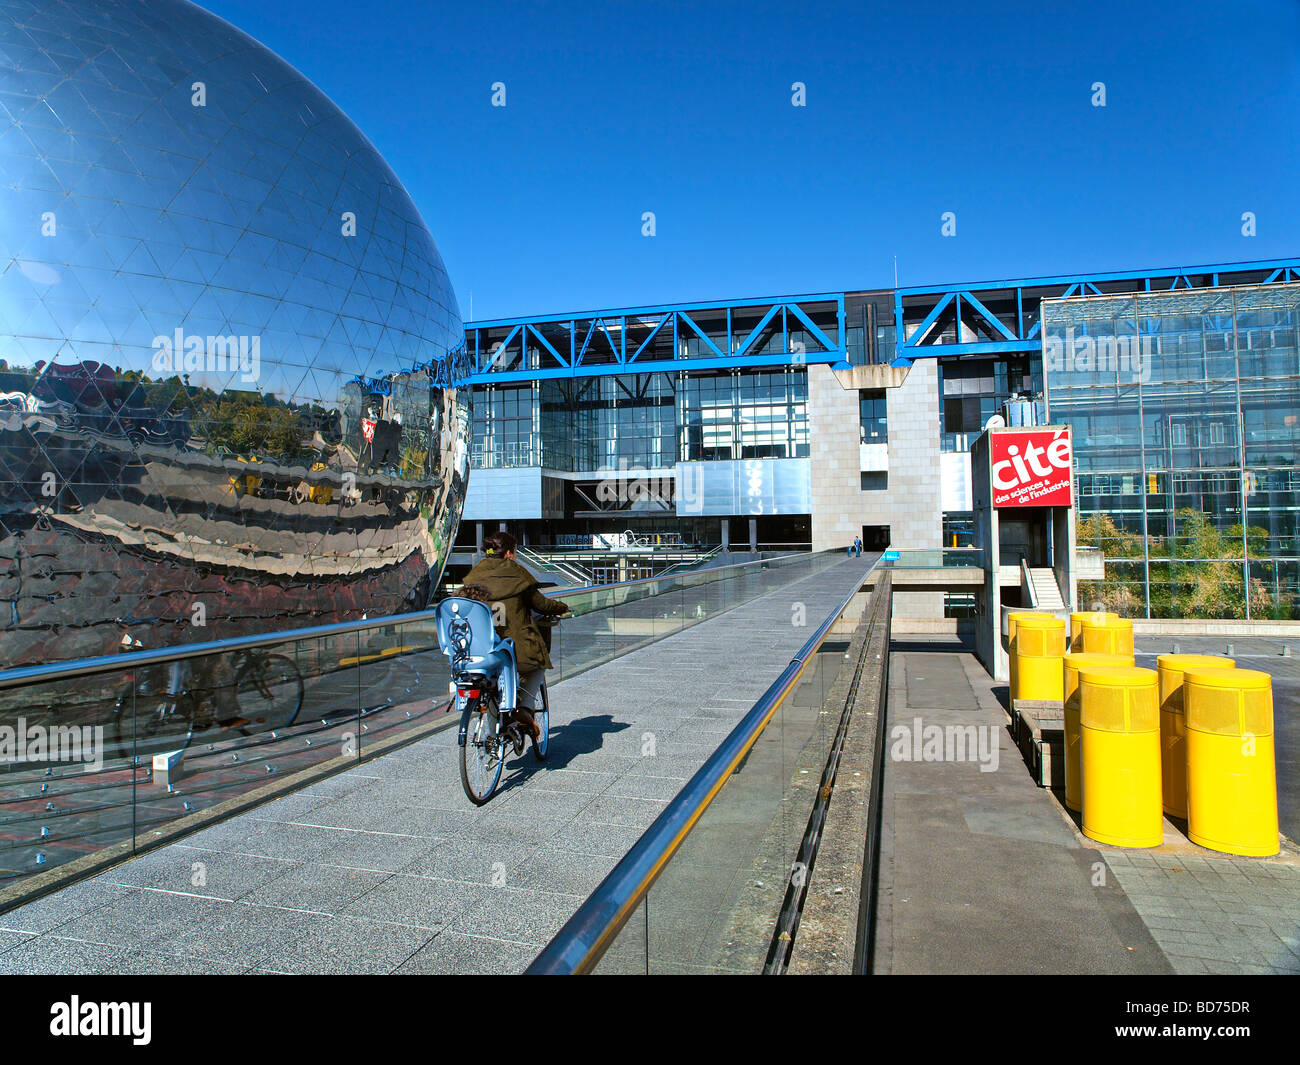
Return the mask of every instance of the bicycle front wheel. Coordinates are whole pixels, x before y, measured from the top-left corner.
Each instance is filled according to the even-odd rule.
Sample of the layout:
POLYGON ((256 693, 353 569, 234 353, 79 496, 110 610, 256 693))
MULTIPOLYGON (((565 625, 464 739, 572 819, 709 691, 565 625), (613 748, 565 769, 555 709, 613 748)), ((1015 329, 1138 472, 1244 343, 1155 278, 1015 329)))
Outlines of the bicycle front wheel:
POLYGON ((476 805, 483 805, 488 801, 495 790, 501 776, 505 755, 505 742, 496 732, 493 726, 495 715, 487 711, 471 712, 464 743, 460 748, 460 772, 463 788, 470 801, 476 805))
POLYGON ((300 672, 292 660, 281 654, 267 654, 254 657, 240 671, 236 680, 236 697, 241 715, 247 720, 239 729, 247 735, 288 727, 296 719, 303 702, 304 688, 300 672))

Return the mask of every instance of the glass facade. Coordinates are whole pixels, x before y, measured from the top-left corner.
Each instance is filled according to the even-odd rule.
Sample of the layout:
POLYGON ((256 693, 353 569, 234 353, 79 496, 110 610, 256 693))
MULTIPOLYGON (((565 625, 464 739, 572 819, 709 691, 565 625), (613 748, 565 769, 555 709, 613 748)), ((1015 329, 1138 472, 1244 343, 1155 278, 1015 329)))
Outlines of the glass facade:
POLYGON ((1002 404, 1020 392, 1042 393, 1042 369, 1027 356, 998 358, 944 359, 940 361, 941 447, 944 452, 965 452, 970 450, 970 444, 983 430, 989 418, 1000 411, 1002 404))
POLYGON ((520 385, 490 385, 477 390, 472 426, 471 464, 473 468, 499 468, 535 466, 541 464, 535 399, 537 386, 531 383, 520 385))
POLYGON ((576 379, 545 379, 534 384, 479 386, 473 419, 473 465, 479 468, 537 466, 583 474, 630 467, 664 470, 682 461, 807 457, 808 447, 806 371, 784 368, 769 372, 680 373, 628 374, 576 379))
POLYGON ((543 383, 542 410, 544 442, 544 466, 585 473, 629 466, 660 468, 672 466, 675 460, 676 424, 674 375, 659 373, 608 376, 584 380, 543 383))
POLYGON ((0 0, 0 265, 0 658, 6 666, 109 653, 126 633, 150 647, 421 607, 454 542, 468 469, 469 392, 453 386, 467 371, 458 306, 434 240, 398 179, 366 138, 319 90, 267 49, 216 16, 178 0, 60 1, 0 0))
POLYGON ((895 355, 895 330, 892 292, 845 294, 846 325, 845 332, 845 349, 848 362, 854 366, 889 363, 895 355))
POLYGON ((1080 545, 1101 547, 1105 557, 1105 581, 1080 585, 1080 601, 1151 617, 1300 617, 1300 351, 1297 347, 1300 284, 1269 285, 1043 301, 1044 361, 1050 419, 1074 427, 1080 545))
POLYGON ((689 376, 679 390, 679 418, 681 426, 680 457, 683 461, 767 458, 796 458, 808 456, 807 399, 807 377, 803 370, 777 370, 773 372, 739 372, 689 376))

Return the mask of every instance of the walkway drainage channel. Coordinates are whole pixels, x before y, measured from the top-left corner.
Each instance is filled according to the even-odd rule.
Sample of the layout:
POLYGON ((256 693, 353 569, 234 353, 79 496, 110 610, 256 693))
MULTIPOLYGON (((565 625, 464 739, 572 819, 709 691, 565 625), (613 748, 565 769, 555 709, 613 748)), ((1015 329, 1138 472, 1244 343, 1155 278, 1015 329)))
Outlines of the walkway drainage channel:
POLYGON ((851 907, 839 915, 837 936, 852 946, 852 972, 870 972, 870 945, 874 935, 881 788, 885 732, 884 721, 888 680, 888 662, 892 596, 887 573, 864 613, 849 647, 854 665, 845 691, 838 683, 827 696, 827 707, 840 706, 839 723, 791 872, 763 969, 763 975, 785 975, 789 970, 816 866, 850 728, 865 726, 864 717, 874 717, 874 735, 870 737, 871 765, 866 812, 868 819, 861 864, 862 877, 855 914, 851 907), (859 701, 864 672, 870 672, 868 687, 859 701))

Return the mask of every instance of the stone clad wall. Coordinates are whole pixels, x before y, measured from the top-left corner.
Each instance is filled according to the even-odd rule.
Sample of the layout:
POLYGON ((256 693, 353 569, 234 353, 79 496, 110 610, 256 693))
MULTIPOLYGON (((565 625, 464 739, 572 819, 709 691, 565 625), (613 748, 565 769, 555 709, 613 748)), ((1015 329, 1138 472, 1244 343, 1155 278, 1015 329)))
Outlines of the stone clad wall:
POLYGON ((814 551, 847 545, 864 525, 890 525, 893 547, 918 549, 941 547, 942 525, 937 366, 933 359, 921 359, 910 368, 871 366, 836 373, 823 365, 808 367, 810 453, 812 461, 812 531, 814 551), (862 491, 858 458, 860 436, 859 389, 887 389, 889 470, 887 490, 862 491))
POLYGON ((811 364, 808 368, 809 447, 811 462, 812 543, 813 551, 848 547, 866 519, 859 516, 866 511, 860 497, 870 494, 861 492, 858 453, 860 434, 859 398, 857 389, 842 387, 835 373, 825 366, 811 364))
MULTIPOLYGON (((892 547, 903 549, 935 549, 942 546, 942 523, 938 378, 936 359, 918 359, 912 367, 865 366, 837 372, 819 364, 808 368, 809 417, 812 493, 812 537, 814 550, 846 547, 865 525, 890 525, 892 547), (887 490, 862 490, 858 456, 860 437, 859 389, 887 389, 889 474, 887 490)), ((899 593, 894 610, 898 617, 943 617, 942 593, 899 593)))

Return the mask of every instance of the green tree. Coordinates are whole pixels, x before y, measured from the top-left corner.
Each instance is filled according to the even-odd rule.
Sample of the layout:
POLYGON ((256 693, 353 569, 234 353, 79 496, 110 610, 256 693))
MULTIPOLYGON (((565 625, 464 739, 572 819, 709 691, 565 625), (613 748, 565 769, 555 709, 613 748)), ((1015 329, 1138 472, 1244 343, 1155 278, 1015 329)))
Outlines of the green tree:
MULTIPOLYGON (((1268 530, 1254 526, 1244 530, 1240 523, 1222 529, 1204 512, 1185 507, 1172 514, 1172 536, 1147 538, 1148 592, 1152 617, 1183 618, 1246 618, 1246 594, 1250 595, 1251 617, 1271 617, 1292 612, 1289 605, 1277 603, 1259 578, 1243 579, 1246 559, 1268 559, 1268 530)), ((1142 534, 1118 528, 1110 515, 1094 514, 1077 522, 1076 538, 1079 545, 1100 547, 1105 555, 1106 575, 1104 581, 1080 583, 1080 600, 1128 616, 1144 612, 1142 534)))

